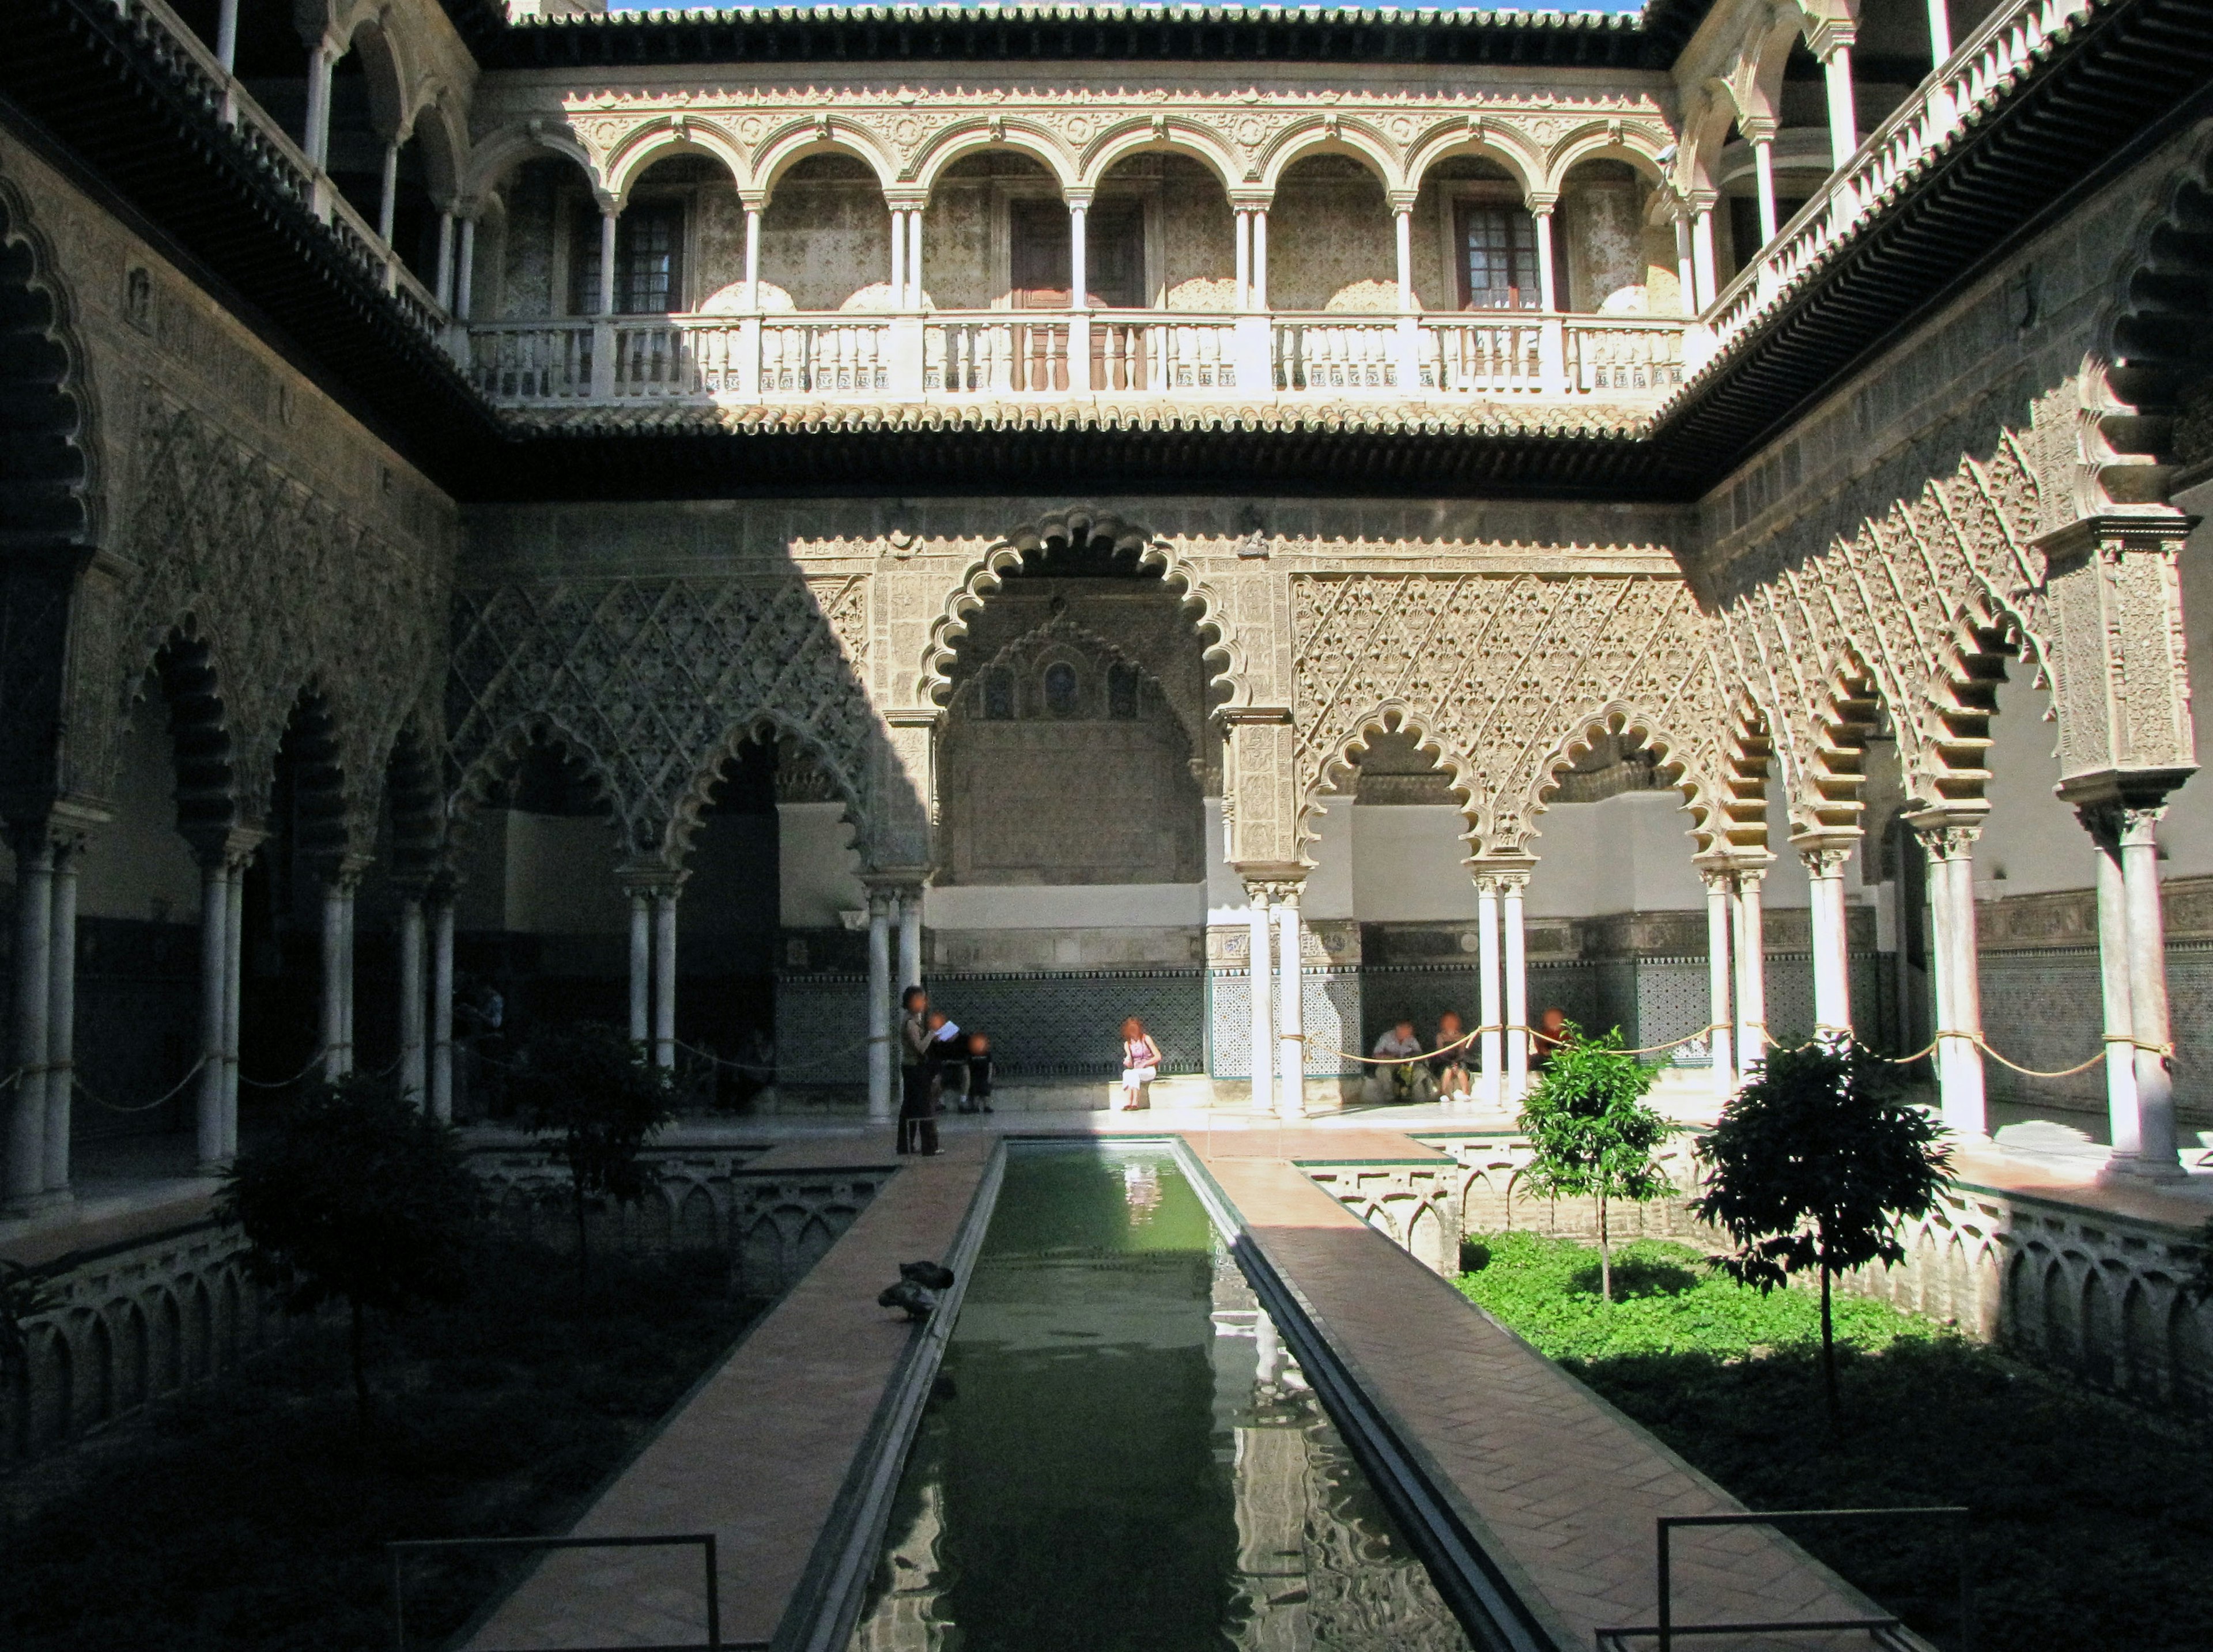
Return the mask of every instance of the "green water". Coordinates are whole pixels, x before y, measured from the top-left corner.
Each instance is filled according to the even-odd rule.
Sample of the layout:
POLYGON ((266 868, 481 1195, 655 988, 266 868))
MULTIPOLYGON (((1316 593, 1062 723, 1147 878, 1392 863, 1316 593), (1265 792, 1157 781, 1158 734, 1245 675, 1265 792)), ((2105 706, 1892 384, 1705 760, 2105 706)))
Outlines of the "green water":
POLYGON ((1279 1342, 1170 1155, 1145 1149, 1015 1151, 893 1509, 884 1554, 853 1640, 854 1652, 1171 1652, 1227 1648, 1466 1652, 1467 1643, 1279 1342))

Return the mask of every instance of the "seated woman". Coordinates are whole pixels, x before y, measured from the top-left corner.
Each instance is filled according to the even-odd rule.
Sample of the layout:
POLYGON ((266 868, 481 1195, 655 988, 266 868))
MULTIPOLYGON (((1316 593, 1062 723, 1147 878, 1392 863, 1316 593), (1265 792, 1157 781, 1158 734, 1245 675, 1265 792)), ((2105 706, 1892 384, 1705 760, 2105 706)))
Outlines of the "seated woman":
POLYGON ((1446 1011, 1440 1018, 1429 1069, 1440 1100, 1465 1101, 1472 1096, 1472 1087, 1468 1067, 1469 1042, 1464 1033, 1462 1019, 1456 1012, 1446 1011))
POLYGON ((1162 1058, 1158 1045, 1145 1031, 1141 1019, 1132 1015, 1125 1019, 1121 1030, 1124 1052, 1122 1082, 1124 1094, 1122 1111, 1135 1111, 1149 1106, 1145 1088, 1155 1078, 1162 1058))

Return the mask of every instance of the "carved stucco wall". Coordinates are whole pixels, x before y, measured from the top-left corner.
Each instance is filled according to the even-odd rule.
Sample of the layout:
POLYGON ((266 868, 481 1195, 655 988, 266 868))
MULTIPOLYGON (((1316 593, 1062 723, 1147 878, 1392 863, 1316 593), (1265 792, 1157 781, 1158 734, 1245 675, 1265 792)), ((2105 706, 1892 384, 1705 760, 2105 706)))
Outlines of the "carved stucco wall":
MULTIPOLYGON (((1990 274, 1788 430, 1703 502, 1699 549, 1688 564, 1704 602, 1719 616, 1731 666, 1771 718, 1795 825, 1801 830, 1848 818, 1824 798, 1843 795, 1821 747, 1841 681, 1869 685, 1896 722, 1910 798, 1923 805, 1980 802, 1976 758, 1990 710, 1988 680, 2012 650, 2061 703, 2062 772, 2098 766, 2092 716, 2066 716, 2055 575, 2037 539, 2106 506, 2115 459, 2097 416, 2110 397, 2097 371, 2143 233, 2190 147, 2179 139, 1990 274)), ((2117 665, 2137 676, 2147 726, 2133 732, 2143 749, 2187 741, 2170 560, 2145 556, 2121 575, 2117 665)), ((2092 656, 2078 666, 2075 686, 2094 708, 2102 661, 2092 656)), ((2075 625, 2076 651, 2100 627, 2075 625)))
POLYGON ((126 717, 162 714, 132 707, 154 656, 174 633, 207 643, 232 747, 235 812, 250 823, 265 811, 277 747, 293 704, 305 688, 320 692, 334 714, 349 832, 367 844, 393 740, 410 718, 434 745, 442 615, 459 532, 451 502, 154 252, 24 149, 0 132, 0 175, 29 207, 82 344, 93 513, 101 551, 75 593, 63 789, 96 801, 113 794, 126 717))

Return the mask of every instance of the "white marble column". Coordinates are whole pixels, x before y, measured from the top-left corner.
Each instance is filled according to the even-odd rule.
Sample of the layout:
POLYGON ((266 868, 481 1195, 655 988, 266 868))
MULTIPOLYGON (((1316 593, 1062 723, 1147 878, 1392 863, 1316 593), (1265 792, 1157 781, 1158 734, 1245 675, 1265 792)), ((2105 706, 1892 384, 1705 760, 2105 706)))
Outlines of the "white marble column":
POLYGON ((1740 1075, 1747 1072, 1763 1058, 1768 1040, 1765 1020, 1764 947, 1760 887, 1765 867, 1739 867, 1734 875, 1735 894, 1734 916, 1736 972, 1736 1056, 1740 1075))
POLYGON ((878 888, 869 892, 868 996, 867 1028, 869 1115, 874 1120, 889 1120, 893 1115, 892 1085, 894 1054, 890 1041, 892 1025, 891 942, 889 935, 891 895, 878 888))
POLYGON ((675 1065, 675 1020, 677 972, 677 887, 669 884, 653 891, 654 968, 653 1064, 667 1071, 675 1065))
POLYGON ((1248 972, 1250 985, 1250 1067, 1252 1087, 1251 1106, 1253 1113, 1268 1114, 1273 1112, 1272 1071, 1275 1056, 1272 997, 1274 983, 1271 923, 1267 886, 1248 882, 1248 972))
POLYGON ((1476 1088, 1477 1100, 1484 1106, 1497 1106, 1502 1100, 1501 1032, 1503 1013, 1501 973, 1499 892, 1497 880, 1491 874, 1478 874, 1475 879, 1478 898, 1478 925, 1479 1029, 1479 1076, 1476 1088))
POLYGON ((1927 857, 1934 948, 1935 997, 1938 1024, 1936 1063, 1945 1124, 1955 1134, 1972 1137, 1987 1133, 1983 1058, 1976 1042, 1981 1032, 1972 846, 1979 832, 1979 821, 1957 817, 1939 817, 1912 823, 1927 857))
POLYGON ((1730 943, 1730 919, 1734 878, 1729 870, 1702 867, 1699 873, 1707 892, 1707 924, 1709 957, 1709 1037, 1715 1093, 1724 1099, 1735 1088, 1736 1075, 1732 1056, 1732 962, 1730 943))
POLYGON ((910 209, 907 222, 909 296, 907 308, 919 311, 924 301, 923 249, 924 207, 918 205, 910 209))
POLYGON ((1304 1089, 1305 1047, 1302 1024, 1302 940, 1298 884, 1285 884, 1274 892, 1273 911, 1277 922, 1277 954, 1278 1114, 1284 1119, 1303 1118, 1307 1113, 1304 1089))
POLYGON ((1236 309, 1242 311, 1254 308, 1251 301, 1251 210, 1240 205, 1235 210, 1234 284, 1236 309))
POLYGON ((1808 871, 1810 887, 1810 923, 1816 1035, 1850 1034, 1847 915, 1844 874, 1853 848, 1850 842, 1826 839, 1800 845, 1800 856, 1808 871))
MULTIPOLYGON (((78 869, 83 839, 70 835, 54 841, 48 963, 49 1012, 44 1112, 44 1192, 50 1199, 69 1197, 74 1093, 74 1038, 78 869)), ((234 1064, 230 1082, 236 1082, 234 1064)))
POLYGON ((759 204, 749 202, 744 205, 745 233, 743 307, 748 313, 759 309, 759 241, 762 209, 759 204))
POLYGON ((1530 874, 1516 871, 1499 875, 1503 963, 1505 1039, 1505 1100, 1517 1107, 1526 1097, 1529 1088, 1529 1045, 1524 911, 1524 895, 1530 874))
POLYGON ((924 896, 920 886, 908 886, 899 891, 898 990, 902 994, 908 989, 923 984, 922 942, 923 939, 924 896))
MULTIPOLYGON (((350 1075, 357 1069, 356 1033, 357 942, 357 876, 349 875, 343 884, 343 940, 341 957, 341 985, 339 1003, 342 1022, 344 1070, 350 1075)), ((226 941, 230 944, 227 928, 226 941)))
POLYGON ((890 241, 889 251, 890 263, 887 273, 887 283, 892 308, 904 308, 907 285, 906 264, 907 240, 905 231, 906 208, 895 206, 891 209, 890 241))
POLYGON ((429 1090, 432 1114, 442 1123, 451 1121, 453 1112, 453 1064, 452 1061, 454 915, 454 900, 449 889, 434 890, 430 910, 431 939, 430 1054, 429 1090))
POLYGON ((1773 241, 1778 228, 1777 198, 1772 162, 1773 126, 1771 122, 1755 122, 1747 125, 1746 135, 1751 143, 1754 162, 1759 224, 1763 248, 1773 241))
POLYGON ((1534 227, 1539 290, 1539 312, 1549 314, 1559 309, 1559 297, 1552 231, 1555 203, 1550 200, 1533 200, 1530 204, 1534 227))
MULTIPOLYGON (((244 887, 246 871, 254 852, 251 844, 235 844, 229 865, 226 894, 223 1130, 224 1157, 235 1158, 238 1149, 238 1136, 243 978, 244 887)), ((351 1027, 349 1008, 348 1041, 351 1064, 351 1027)), ((349 937, 351 930, 351 908, 349 905, 349 937)), ((351 967, 349 963, 348 978, 351 990, 351 967)))
POLYGON ((596 313, 602 318, 613 316, 617 308, 616 283, 619 211, 612 206, 602 204, 600 228, 599 249, 599 290, 596 313))
POLYGON ((1828 116, 1833 168, 1842 169, 1849 162, 1859 145, 1856 105, 1852 82, 1849 43, 1835 44, 1822 63, 1826 83, 1828 116))
POLYGON ((341 998, 344 987, 343 957, 344 944, 344 896, 338 881, 327 878, 323 884, 320 933, 320 1015, 323 1077, 332 1083, 345 1074, 344 1018, 341 998))
POLYGON ((1399 308, 1401 313, 1411 313, 1416 309, 1412 267, 1411 234, 1412 202, 1395 204, 1393 211, 1397 286, 1399 308))
POLYGON ((454 313, 456 320, 466 322, 472 319, 476 218, 470 216, 460 218, 454 288, 454 313))
POLYGON ((428 1066, 425 1030, 424 961, 425 922, 424 902, 419 891, 403 893, 400 903, 399 933, 399 1085, 401 1093, 422 1106, 428 1106, 428 1066))
POLYGON ((1692 253, 1697 290, 1693 314, 1699 313, 1713 302, 1718 293, 1717 259, 1713 221, 1715 200, 1711 196, 1693 196, 1692 253))
POLYGON ((1678 210, 1673 220, 1673 230, 1676 245, 1680 313, 1686 317, 1695 316, 1698 311, 1691 216, 1686 210, 1678 210))
POLYGON ((1927 0, 1927 10, 1933 67, 1942 67, 1952 55, 1953 45, 1948 15, 1948 0, 1927 0))
POLYGON ((387 247, 392 244, 394 229, 399 143, 396 138, 387 140, 384 148, 381 179, 378 234, 387 247))
POLYGON ((651 911, 649 893, 643 886, 631 888, 629 930, 629 1034, 631 1043, 643 1045, 649 1040, 651 1029, 651 911))
POLYGON ((302 146, 306 158, 313 168, 324 171, 327 166, 332 71, 342 50, 328 40, 318 41, 311 50, 307 71, 307 101, 302 146))
POLYGON ((2141 807, 2118 811, 2118 839, 2127 921, 2128 975, 2138 1143, 2135 1160, 2125 1167, 2134 1173, 2158 1180, 2179 1180, 2181 1175, 2172 1089, 2171 1033, 2165 965, 2164 924, 2157 865, 2156 826, 2164 807, 2141 807))
POLYGON ((53 849, 44 820, 15 830, 17 917, 15 949, 14 1082, 10 1096, 5 1205, 14 1211, 27 1210, 40 1202, 46 1175, 46 1087, 51 1003, 50 964, 53 849))
POLYGON ((2100 810, 2085 808, 2079 815, 2093 838, 2105 1050, 2105 1070, 2112 1159, 2134 1161, 2140 1149, 2135 1079, 2134 1037, 2128 954, 2128 919, 2125 877, 2119 845, 2100 810))
POLYGON ((1267 236, 1268 208, 1256 206, 1250 214, 1251 252, 1250 255, 1251 307, 1257 311, 1268 308, 1267 236))
MULTIPOLYGON (((225 1135, 223 1049, 227 1009, 229 867, 227 856, 219 850, 202 855, 200 1068, 197 1092, 197 1152, 201 1173, 209 1174, 223 1167, 225 1135)), ((326 1026, 332 1024, 326 991, 326 1026)), ((326 1066, 326 1076, 336 1076, 326 1066)))

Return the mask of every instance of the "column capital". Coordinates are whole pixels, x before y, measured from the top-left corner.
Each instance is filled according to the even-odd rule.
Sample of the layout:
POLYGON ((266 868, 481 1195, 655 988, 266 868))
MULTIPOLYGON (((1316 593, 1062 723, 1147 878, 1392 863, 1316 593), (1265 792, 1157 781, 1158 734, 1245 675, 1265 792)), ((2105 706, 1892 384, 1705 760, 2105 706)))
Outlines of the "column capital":
POLYGON ((920 190, 889 190, 885 192, 884 198, 888 209, 894 211, 924 210, 927 204, 927 192, 920 190))
POLYGON ((1275 884, 1271 881, 1265 879, 1246 879, 1241 881, 1250 905, 1265 908, 1270 902, 1275 884))
POLYGON ((1738 125, 1747 141, 1756 147, 1773 143, 1778 129, 1778 121, 1771 114, 1752 114, 1740 116, 1738 125))
POLYGON ((1850 19, 1837 17, 1820 20, 1812 25, 1807 34, 1809 49, 1826 68, 1839 52, 1847 52, 1856 40, 1856 25, 1850 19))
POLYGON ((1472 856, 1463 862, 1479 892, 1497 893, 1525 889, 1536 866, 1536 856, 1519 854, 1491 854, 1472 856))
POLYGON ((623 888, 633 896, 651 896, 676 893, 690 876, 689 869, 673 869, 659 863, 632 863, 617 869, 617 877, 623 888))
POLYGON ((1411 189, 1393 189, 1387 192, 1387 201, 1393 215, 1409 215, 1415 210, 1419 191, 1411 189))
POLYGON ((1862 834, 1856 831, 1848 832, 1827 831, 1792 837, 1789 841, 1811 876, 1818 880, 1838 878, 1860 844, 1862 834))
MULTIPOLYGON (((207 834, 194 844, 195 853, 204 869, 214 869, 219 865, 227 871, 241 871, 252 859, 268 836, 265 831, 253 827, 233 826, 220 832, 207 834)), ((326 859, 319 869, 326 881, 332 879, 331 866, 343 867, 347 888, 352 888, 372 863, 369 856, 349 854, 326 859)))
POLYGON ((1945 808, 1919 812, 1905 817, 1931 860, 1941 862, 1968 859, 1984 823, 1985 811, 1945 808))
POLYGON ((2157 823, 2164 815, 2166 805, 2163 797, 2156 801, 2143 798, 2130 801, 2116 797, 2076 804, 2077 818, 2100 847, 2111 850, 2155 842, 2157 823))
POLYGON ((1264 890, 1269 905, 1275 909, 1295 911, 1298 907, 1303 883, 1303 878, 1282 878, 1265 881, 1259 887, 1264 890))
POLYGON ((1527 193, 1525 204, 1533 216, 1541 217, 1549 216, 1558 205, 1560 198, 1556 192, 1533 191, 1527 193))
POLYGON ((1242 189, 1228 192, 1233 211, 1265 212, 1270 209, 1272 198, 1271 192, 1242 189))

